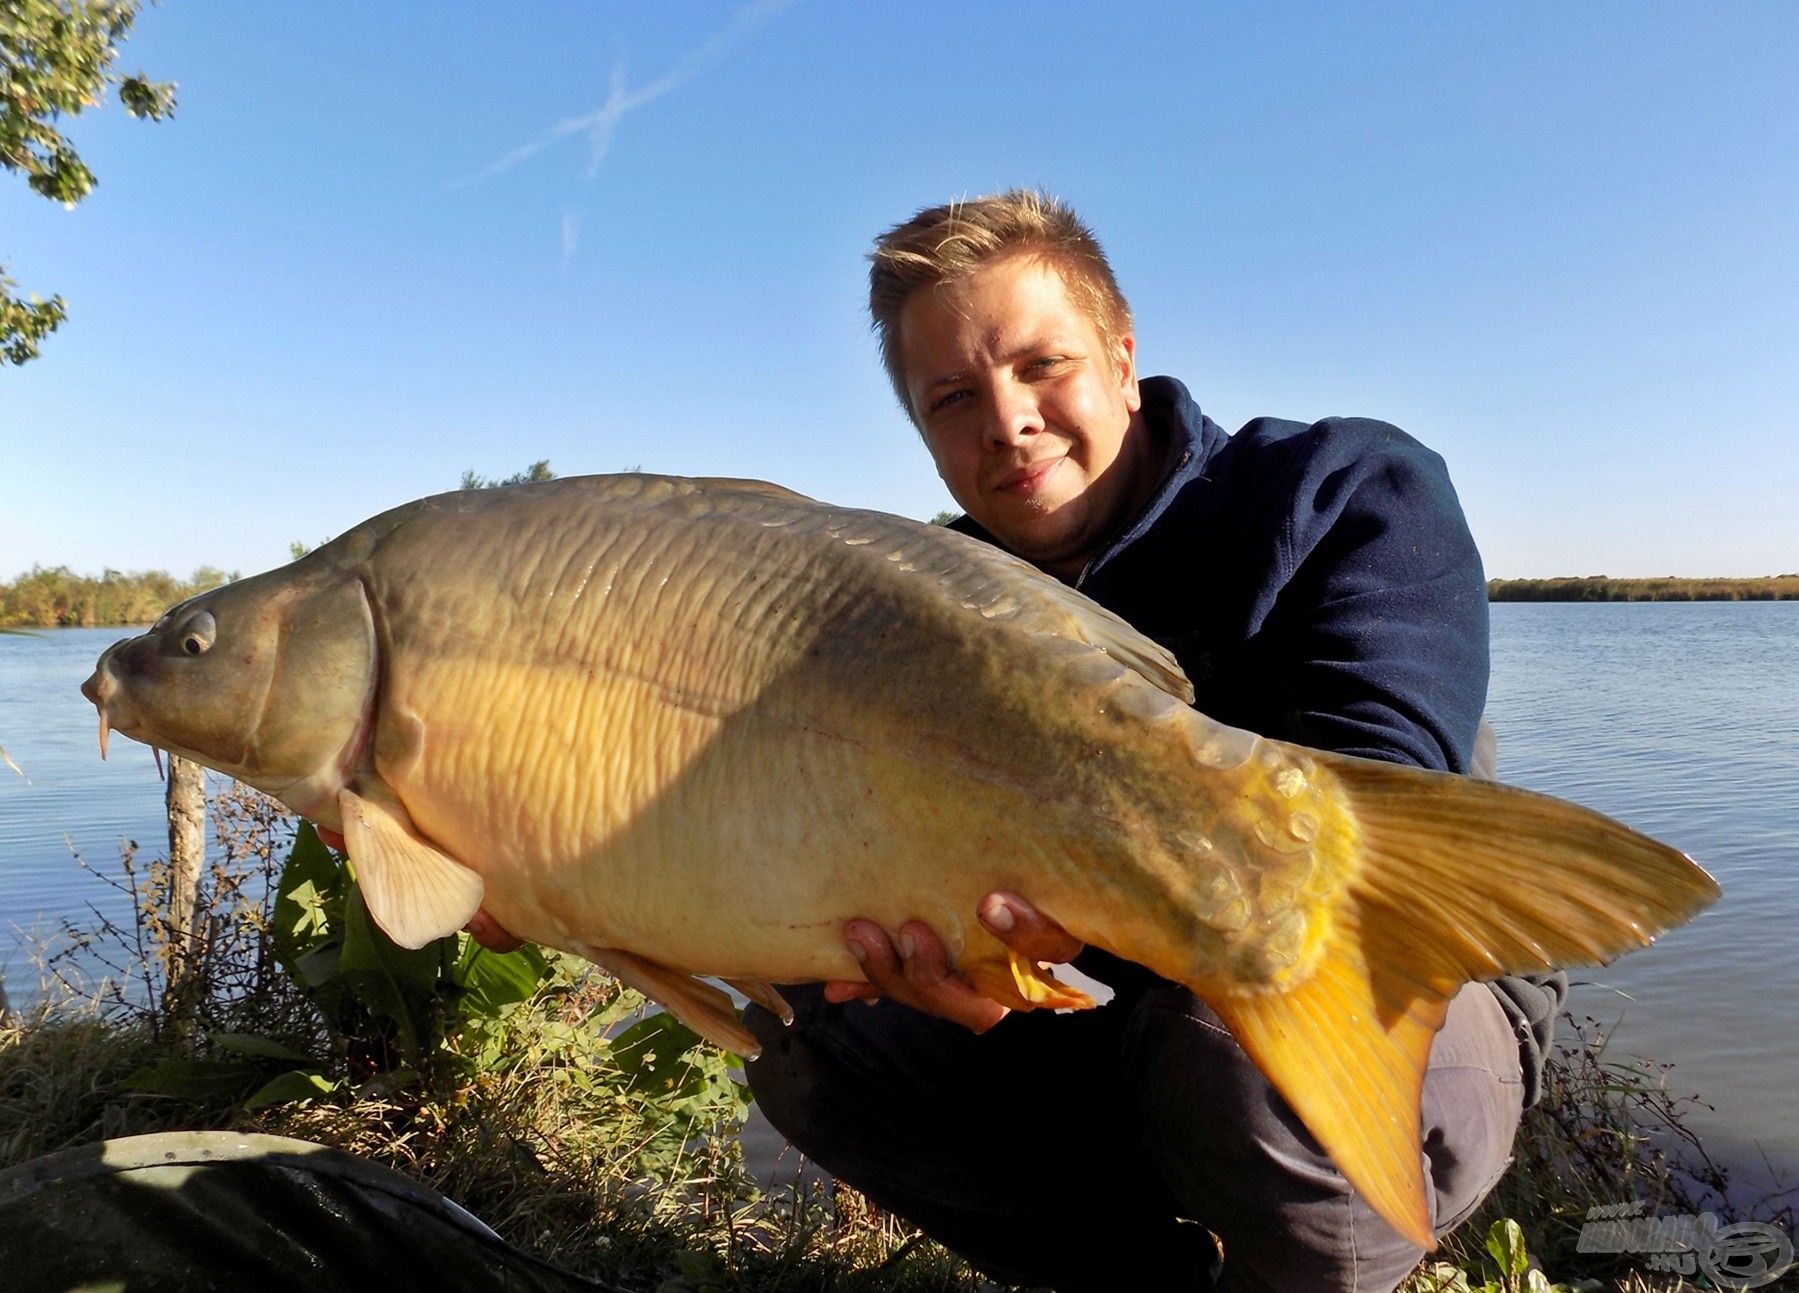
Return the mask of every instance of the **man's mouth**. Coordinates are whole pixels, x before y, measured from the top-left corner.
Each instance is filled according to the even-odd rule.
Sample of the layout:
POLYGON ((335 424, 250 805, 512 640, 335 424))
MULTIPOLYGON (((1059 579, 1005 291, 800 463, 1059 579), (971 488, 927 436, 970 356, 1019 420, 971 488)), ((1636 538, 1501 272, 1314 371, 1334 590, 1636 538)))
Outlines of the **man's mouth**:
POLYGON ((1051 478, 1064 459, 1059 457, 1030 464, 1016 469, 1001 478, 996 488, 996 492, 1024 498, 1034 497, 1046 489, 1051 478))

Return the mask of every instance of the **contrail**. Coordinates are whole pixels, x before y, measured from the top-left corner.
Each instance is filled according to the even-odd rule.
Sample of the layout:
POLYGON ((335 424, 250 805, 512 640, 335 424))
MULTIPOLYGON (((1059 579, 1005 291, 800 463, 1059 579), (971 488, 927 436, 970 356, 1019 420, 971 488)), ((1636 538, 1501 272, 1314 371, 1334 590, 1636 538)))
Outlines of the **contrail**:
POLYGON ((597 172, 609 148, 617 125, 627 114, 687 84, 717 63, 736 42, 789 6, 794 0, 753 0, 735 13, 728 24, 663 76, 635 90, 629 87, 622 61, 613 67, 607 100, 594 111, 557 122, 541 136, 514 149, 468 179, 450 182, 449 189, 463 188, 490 179, 526 161, 565 136, 584 133, 589 139, 589 157, 586 175, 591 179, 597 172))

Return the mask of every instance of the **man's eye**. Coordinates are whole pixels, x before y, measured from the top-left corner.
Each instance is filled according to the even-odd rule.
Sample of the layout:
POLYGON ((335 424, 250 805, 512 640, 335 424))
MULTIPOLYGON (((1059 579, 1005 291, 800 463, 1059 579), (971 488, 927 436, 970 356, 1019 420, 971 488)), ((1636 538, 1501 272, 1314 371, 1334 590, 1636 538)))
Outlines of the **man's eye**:
POLYGON ((1027 366, 1027 372, 1040 375, 1046 373, 1052 372, 1067 362, 1066 357, 1059 355, 1048 355, 1033 359, 1027 366))
POLYGON ((966 390, 953 390, 938 398, 931 406, 931 411, 935 412, 944 410, 967 399, 970 393, 966 390))

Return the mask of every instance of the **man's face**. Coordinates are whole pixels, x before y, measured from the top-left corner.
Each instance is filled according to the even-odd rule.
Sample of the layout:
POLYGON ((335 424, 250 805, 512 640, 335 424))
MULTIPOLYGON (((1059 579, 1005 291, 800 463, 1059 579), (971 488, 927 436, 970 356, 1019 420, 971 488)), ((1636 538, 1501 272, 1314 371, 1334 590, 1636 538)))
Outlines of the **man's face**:
POLYGON ((921 289, 906 300, 899 317, 898 339, 908 398, 941 478, 958 504, 1006 547, 1054 574, 1073 578, 1140 505, 1154 484, 1153 448, 1141 420, 1132 336, 1109 345, 1072 298, 1058 270, 1040 257, 1021 254, 995 261, 962 282, 921 289))

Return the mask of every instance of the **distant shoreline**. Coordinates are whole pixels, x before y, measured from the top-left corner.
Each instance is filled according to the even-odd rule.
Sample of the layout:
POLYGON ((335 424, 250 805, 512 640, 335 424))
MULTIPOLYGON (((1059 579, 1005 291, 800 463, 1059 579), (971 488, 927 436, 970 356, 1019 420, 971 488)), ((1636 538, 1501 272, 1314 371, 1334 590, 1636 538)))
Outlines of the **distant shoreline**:
POLYGON ((1749 601, 1799 600, 1799 573, 1756 578, 1617 578, 1599 576, 1522 579, 1496 579, 1488 582, 1489 602, 1749 601))
MULTIPOLYGON (((107 573, 98 578, 76 575, 65 568, 35 569, 10 583, 0 581, 0 630, 69 627, 122 627, 152 623, 165 609, 194 594, 226 581, 226 574, 210 568, 198 571, 185 582, 161 572, 107 573)), ((1487 585, 1489 602, 1799 601, 1799 573, 1754 578, 1618 578, 1598 576, 1490 580, 1487 585)))

